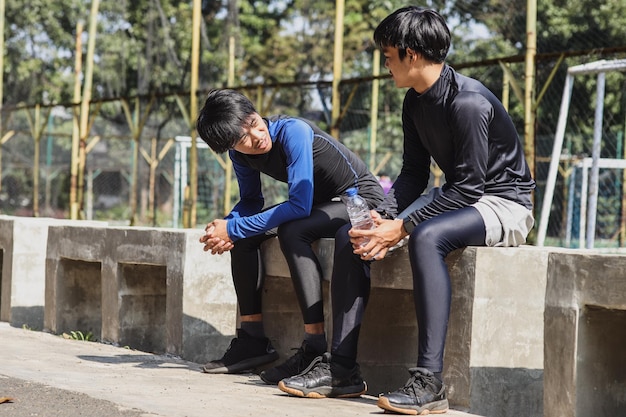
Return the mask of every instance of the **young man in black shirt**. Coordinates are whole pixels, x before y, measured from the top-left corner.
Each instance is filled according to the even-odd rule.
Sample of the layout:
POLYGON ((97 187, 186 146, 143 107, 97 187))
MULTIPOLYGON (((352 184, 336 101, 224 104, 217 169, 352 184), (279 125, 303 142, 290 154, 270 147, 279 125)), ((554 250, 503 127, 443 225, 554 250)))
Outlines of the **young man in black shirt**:
POLYGON ((444 258, 455 249, 467 246, 515 246, 523 244, 533 224, 531 193, 535 186, 516 129, 501 102, 480 82, 457 73, 444 62, 450 46, 450 33, 444 20, 437 12, 417 7, 406 7, 396 11, 382 21, 374 33, 374 40, 385 56, 385 63, 398 88, 408 88, 402 110, 404 138, 403 166, 399 175, 383 202, 372 214, 378 227, 370 231, 356 230, 345 227, 336 234, 334 271, 332 280, 333 332, 331 354, 324 357, 308 372, 279 382, 280 389, 293 395, 308 397, 343 397, 359 395, 356 382, 359 378, 356 362, 359 331, 370 290, 370 261, 384 258, 391 247, 408 237, 408 250, 413 277, 415 308, 419 332, 417 363, 404 387, 379 396, 378 406, 387 411, 405 414, 445 413, 448 408, 446 388, 442 380, 443 357, 451 297, 450 278, 444 258), (429 179, 431 158, 445 172, 446 184, 425 194, 429 179), (371 240, 361 248, 355 243, 364 236, 371 240))

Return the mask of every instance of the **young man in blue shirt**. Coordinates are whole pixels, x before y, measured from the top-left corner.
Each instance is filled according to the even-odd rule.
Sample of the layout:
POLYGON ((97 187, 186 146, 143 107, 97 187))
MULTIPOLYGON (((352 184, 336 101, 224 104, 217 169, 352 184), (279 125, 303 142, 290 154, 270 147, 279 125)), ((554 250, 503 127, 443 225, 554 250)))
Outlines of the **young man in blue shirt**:
POLYGON ((457 73, 444 63, 450 44, 450 33, 443 18, 435 11, 412 6, 397 10, 382 21, 374 33, 374 40, 384 54, 385 64, 398 88, 408 88, 402 110, 404 138, 403 164, 399 175, 383 201, 372 213, 378 226, 372 230, 350 230, 348 225, 337 233, 335 243, 335 260, 332 280, 333 336, 330 355, 326 355, 306 373, 281 381, 278 388, 293 395, 307 397, 359 396, 359 389, 349 379, 355 375, 345 371, 356 367, 358 336, 370 289, 369 273, 371 260, 382 259, 393 246, 408 237, 408 252, 413 276, 415 311, 418 324, 417 363, 404 387, 378 396, 378 406, 390 413, 413 414, 445 413, 448 409, 446 389, 442 379, 443 357, 451 297, 450 279, 444 258, 455 249, 467 246, 514 246, 524 243, 533 223, 531 193, 535 185, 524 157, 523 149, 514 125, 500 101, 480 82, 457 73), (423 195, 428 185, 432 158, 445 173, 446 184, 423 195), (369 238, 369 243, 362 248, 356 243, 363 237, 369 238))
POLYGON ((382 201, 383 191, 376 178, 356 155, 335 139, 305 119, 285 116, 261 117, 247 97, 233 90, 214 90, 209 94, 197 120, 197 133, 217 154, 228 151, 239 184, 240 200, 224 219, 216 219, 207 224, 206 233, 201 239, 205 250, 218 255, 230 250, 232 275, 239 304, 241 327, 222 358, 207 363, 202 370, 208 373, 236 373, 273 362, 279 357, 264 333, 262 312, 263 268, 261 264, 260 244, 269 238, 277 236, 288 265, 304 321, 304 341, 294 356, 282 364, 261 372, 261 380, 274 385, 284 378, 298 374, 327 349, 324 327, 321 266, 311 245, 320 238, 333 238, 339 228, 349 222, 345 204, 338 199, 348 188, 356 187, 371 209, 382 201), (288 199, 271 207, 265 207, 261 184, 261 173, 288 184, 288 199))

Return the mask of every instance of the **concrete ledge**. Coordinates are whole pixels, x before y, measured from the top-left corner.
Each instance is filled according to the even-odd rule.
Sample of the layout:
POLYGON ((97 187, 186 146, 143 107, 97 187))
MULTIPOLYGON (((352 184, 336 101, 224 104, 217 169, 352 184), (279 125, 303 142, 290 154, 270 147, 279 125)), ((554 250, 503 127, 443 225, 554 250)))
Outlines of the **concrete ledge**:
MULTIPOLYGON (((626 326, 626 256, 589 251, 524 246, 517 248, 470 247, 451 253, 446 260, 451 275, 452 299, 444 373, 452 407, 487 416, 583 416, 601 409, 604 415, 626 415, 626 337, 623 330, 626 326)), ((157 353, 169 353, 199 364, 221 356, 232 338, 237 323, 237 304, 230 271, 230 255, 213 256, 202 251, 201 230, 122 227, 104 227, 100 224, 0 216, 0 262, 1 266, 0 319, 60 333, 72 331, 92 332, 98 340, 157 353), (41 309, 38 314, 21 314, 33 307, 41 309)), ((418 330, 414 313, 411 276, 406 248, 401 248, 372 266, 372 291, 360 338, 359 361, 372 395, 402 386, 416 360, 418 330)), ((261 249, 265 262, 264 310, 266 331, 284 360, 302 341, 303 325, 288 269, 276 238, 268 240, 261 249)), ((315 244, 324 272, 325 315, 328 335, 332 334, 329 295, 334 245, 332 239, 323 239, 315 244)))
POLYGON ((231 339, 236 323, 236 297, 231 283, 229 254, 217 257, 204 253, 199 241, 201 230, 115 227, 101 229, 81 227, 50 227, 46 271, 46 298, 44 320, 46 329, 54 333, 74 331, 91 332, 99 340, 151 352, 173 354, 198 363, 221 356, 231 339))
POLYGON ((574 417, 600 414, 606 416, 626 416, 626 315, 626 256, 597 254, 587 251, 580 251, 574 254, 550 254, 547 281, 545 324, 545 358, 544 415, 552 417, 574 417))
POLYGON ((47 244, 48 228, 55 225, 88 225, 92 227, 104 227, 108 223, 95 221, 77 221, 49 218, 37 218, 8 216, 0 215, 0 320, 9 322, 16 327, 25 326, 32 329, 39 330, 43 328, 44 302, 45 298, 44 290, 45 258, 47 244))
MULTIPOLYGON (((452 301, 445 356, 444 378, 448 386, 451 406, 481 415, 496 416, 543 416, 543 320, 548 254, 568 250, 523 246, 515 248, 470 247, 453 252, 446 260, 451 274, 452 301)), ((372 395, 395 389, 403 385, 409 375, 407 369, 416 363, 418 330, 413 306, 412 281, 406 246, 372 265, 372 291, 361 332, 358 359, 372 395)), ((269 240, 263 248, 267 276, 264 303, 264 313, 267 331, 282 357, 289 356, 302 338, 302 320, 292 286, 283 283, 289 272, 276 240, 269 240)), ((331 280, 333 239, 319 241, 317 247, 325 272, 325 280, 331 280)), ((324 286, 327 335, 332 334, 328 283, 324 286)))

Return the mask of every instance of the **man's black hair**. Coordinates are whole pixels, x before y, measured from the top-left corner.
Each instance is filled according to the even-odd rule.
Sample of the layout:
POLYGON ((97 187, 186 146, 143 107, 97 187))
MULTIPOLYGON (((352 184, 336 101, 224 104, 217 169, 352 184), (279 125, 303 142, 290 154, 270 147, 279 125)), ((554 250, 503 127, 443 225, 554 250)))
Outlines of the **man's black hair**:
POLYGON ((252 114, 256 113, 256 109, 250 100, 244 95, 236 91, 227 89, 221 90, 212 90, 208 95, 204 105, 200 111, 197 121, 196 128, 199 135, 209 146, 215 153, 222 153, 234 147, 241 138, 246 123, 252 114))
POLYGON ((435 11, 416 6, 409 6, 397 10, 385 18, 374 31, 374 40, 378 48, 389 47, 397 47, 401 61, 406 55, 406 49, 409 48, 422 55, 425 59, 441 64, 445 59, 449 50, 451 39, 450 32, 445 21, 441 15, 435 11))

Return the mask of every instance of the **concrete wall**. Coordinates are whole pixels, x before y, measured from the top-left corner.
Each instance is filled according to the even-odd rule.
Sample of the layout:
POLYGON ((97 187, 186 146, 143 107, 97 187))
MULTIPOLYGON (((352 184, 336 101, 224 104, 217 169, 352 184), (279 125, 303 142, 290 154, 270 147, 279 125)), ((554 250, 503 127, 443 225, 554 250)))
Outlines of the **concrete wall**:
POLYGON ((229 255, 213 256, 203 251, 199 239, 202 234, 201 230, 112 227, 104 229, 74 226, 72 227, 50 227, 46 265, 46 298, 44 320, 45 328, 55 333, 69 332, 79 330, 84 333, 91 332, 97 340, 151 352, 174 354, 195 362, 202 363, 221 355, 234 335, 237 312, 236 297, 231 283, 229 255))
MULTIPOLYGON (((522 410, 528 415, 542 415, 543 321, 543 301, 545 293, 545 272, 547 265, 547 256, 543 250, 530 246, 517 248, 484 248, 470 247, 453 253, 446 259, 451 276, 452 300, 444 363, 444 375, 451 403, 481 415, 514 415, 522 410)), ((406 253, 400 252, 386 262, 382 262, 373 268, 373 286, 399 286, 396 284, 384 284, 381 279, 395 276, 402 285, 406 301, 400 306, 390 301, 386 313, 393 328, 398 316, 403 316, 401 326, 410 326, 410 331, 390 328, 389 332, 400 335, 397 341, 392 339, 392 344, 408 346, 404 353, 396 356, 395 368, 389 369, 379 363, 380 372, 393 373, 388 386, 380 388, 387 390, 401 385, 407 374, 403 370, 417 363, 417 327, 412 296, 411 273, 406 253)), ((376 327, 369 337, 374 338, 386 329, 376 327)), ((372 352, 372 363, 376 359, 372 352)))
MULTIPOLYGON (((471 247, 453 252, 446 260, 451 274, 452 300, 444 363, 444 378, 448 388, 449 400, 455 408, 486 416, 543 416, 543 319, 548 257, 550 253, 569 253, 565 249, 523 246, 518 248, 499 248, 471 247)), ((372 291, 361 332, 358 360, 372 395, 396 389, 404 384, 409 375, 407 369, 416 365, 418 330, 414 310, 411 273, 405 246, 372 266, 372 291)), ((302 338, 303 326, 292 285, 285 283, 290 274, 276 240, 270 240, 263 246, 267 277, 264 304, 265 328, 282 358, 291 355, 290 349, 298 346, 302 338)), ((324 267, 326 281, 331 280, 333 240, 321 240, 317 245, 324 267)), ((332 335, 330 304, 325 302, 327 335, 332 335)), ((329 282, 324 288, 328 294, 329 282)))
MULTIPOLYGON (((626 256, 605 255, 592 251, 524 246, 517 248, 470 247, 453 252, 446 260, 451 274, 452 304, 445 355, 444 375, 452 407, 488 417, 541 416, 626 415, 626 273, 626 256)), ((213 256, 202 251, 201 230, 106 227, 85 222, 58 223, 48 220, 0 216, 0 308, 1 320, 59 333, 75 331, 90 332, 99 340, 151 352, 172 354, 200 364, 221 356, 234 335, 237 322, 237 305, 230 272, 230 255, 213 256), (40 311, 36 314, 24 314, 32 307, 40 311)), ((418 330, 414 312, 411 275, 405 247, 398 250, 372 266, 372 292, 362 328, 358 358, 371 395, 399 388, 408 378, 407 368, 416 364, 418 330)), ((303 324, 286 263, 275 238, 264 243, 262 252, 266 269, 264 308, 266 331, 283 359, 291 356, 302 340, 303 324)), ((327 335, 332 335, 329 297, 334 240, 324 239, 315 244, 324 270, 324 288, 327 335)))
POLYGON ((24 326, 40 331, 43 327, 45 258, 47 245, 48 227, 55 225, 85 224, 94 227, 104 227, 108 223, 95 221, 81 222, 61 219, 17 217, 0 215, 0 320, 10 322, 13 326, 20 327, 24 326))
POLYGON ((626 416, 626 256, 596 254, 586 251, 570 254, 550 254, 547 286, 545 320, 545 371, 544 402, 545 416, 556 417, 579 417, 592 415, 605 416, 626 416))

